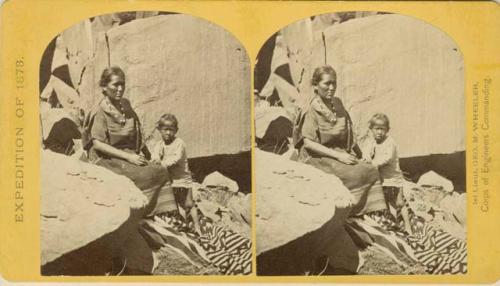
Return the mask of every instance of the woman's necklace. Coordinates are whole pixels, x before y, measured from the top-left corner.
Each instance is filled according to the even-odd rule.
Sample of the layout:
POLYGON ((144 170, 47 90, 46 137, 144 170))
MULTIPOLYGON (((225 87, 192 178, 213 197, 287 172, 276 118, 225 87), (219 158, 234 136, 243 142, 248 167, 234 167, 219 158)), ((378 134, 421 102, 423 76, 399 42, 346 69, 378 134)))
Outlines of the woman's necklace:
POLYGON ((332 101, 325 100, 322 98, 318 96, 319 98, 319 100, 323 105, 320 104, 322 112, 325 118, 331 123, 335 124, 337 121, 337 114, 336 110, 332 101))
POLYGON ((120 124, 124 125, 126 122, 125 114, 124 109, 121 103, 122 102, 118 102, 119 107, 117 108, 120 113, 120 117, 119 120, 120 124))
POLYGON ((333 104, 332 100, 327 100, 320 97, 321 100, 329 110, 333 110, 333 104))
POLYGON ((116 120, 122 125, 126 124, 125 111, 122 104, 121 105, 121 101, 114 101, 108 100, 109 104, 117 111, 112 113, 114 114, 113 115, 116 120))
POLYGON ((121 101, 117 102, 117 106, 116 104, 115 106, 118 111, 120 111, 121 114, 124 115, 124 109, 121 103, 121 101))

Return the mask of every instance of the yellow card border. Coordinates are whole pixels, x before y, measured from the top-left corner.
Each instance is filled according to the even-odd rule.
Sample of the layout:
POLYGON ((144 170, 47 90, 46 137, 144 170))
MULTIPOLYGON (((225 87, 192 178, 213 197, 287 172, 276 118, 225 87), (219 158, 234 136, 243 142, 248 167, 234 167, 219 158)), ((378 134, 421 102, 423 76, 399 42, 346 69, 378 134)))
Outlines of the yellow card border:
MULTIPOLYGON (((2 4, 0 18, 0 47, 1 83, 0 124, 2 132, 0 150, 0 227, 0 273, 5 279, 13 281, 146 282, 356 282, 385 283, 389 282, 414 283, 491 283, 499 279, 500 265, 498 257, 500 253, 499 234, 499 197, 493 187, 500 185, 500 162, 492 160, 488 164, 489 185, 472 186, 473 149, 478 148, 479 159, 477 167, 485 163, 481 158, 486 146, 472 142, 472 135, 483 136, 487 134, 490 139, 489 158, 498 158, 500 149, 496 143, 500 138, 497 124, 500 120, 500 100, 498 96, 500 88, 500 5, 494 2, 466 1, 454 2, 442 1, 389 1, 385 2, 329 1, 151 1, 47 0, 10 0, 2 4), (208 20, 230 31, 246 48, 253 68, 259 49, 271 35, 287 25, 313 15, 344 11, 383 11, 407 15, 431 24, 448 34, 456 43, 463 55, 465 67, 465 93, 467 120, 467 202, 468 264, 469 272, 465 275, 400 275, 297 277, 259 277, 255 275, 231 277, 227 276, 160 276, 94 277, 44 277, 40 275, 39 210, 39 142, 38 89, 39 67, 42 54, 49 43, 60 32, 84 19, 98 15, 122 11, 138 11, 142 10, 168 11, 188 14, 208 20), (489 78, 490 91, 489 106, 479 102, 479 124, 485 124, 485 108, 489 109, 489 127, 485 130, 472 131, 473 115, 473 84, 481 85, 489 78), (20 145, 20 137, 23 143, 24 164, 23 168, 25 183, 22 194, 24 198, 16 200, 15 185, 16 142, 20 145), (23 202, 23 222, 15 222, 15 203, 23 202), (473 202, 473 187, 477 189, 478 203, 473 202), (490 203, 488 211, 480 209, 486 200, 490 203), (16 128, 23 128, 24 134, 16 134, 16 128), (489 198, 484 198, 487 188, 489 198)), ((255 215, 255 197, 252 210, 255 215)), ((253 236, 255 241, 256 234, 254 227, 253 236)))

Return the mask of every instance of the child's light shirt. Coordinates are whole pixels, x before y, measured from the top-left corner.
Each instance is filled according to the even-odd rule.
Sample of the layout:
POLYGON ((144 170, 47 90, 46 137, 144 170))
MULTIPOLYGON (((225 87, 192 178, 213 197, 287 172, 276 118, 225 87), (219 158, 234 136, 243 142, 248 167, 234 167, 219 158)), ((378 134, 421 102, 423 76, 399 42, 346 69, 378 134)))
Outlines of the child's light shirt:
POLYGON ((378 144, 372 136, 367 141, 367 142, 363 151, 363 157, 369 161, 378 168, 381 179, 383 179, 382 186, 401 187, 403 182, 403 177, 399 165, 399 160, 396 142, 389 136, 382 142, 378 144))
POLYGON ((181 138, 176 137, 170 144, 165 144, 164 140, 160 140, 155 146, 152 153, 152 160, 160 162, 162 166, 168 169, 170 177, 171 177, 173 182, 172 187, 181 187, 188 188, 192 187, 192 180, 191 173, 189 169, 186 151, 186 146, 184 142, 181 138))

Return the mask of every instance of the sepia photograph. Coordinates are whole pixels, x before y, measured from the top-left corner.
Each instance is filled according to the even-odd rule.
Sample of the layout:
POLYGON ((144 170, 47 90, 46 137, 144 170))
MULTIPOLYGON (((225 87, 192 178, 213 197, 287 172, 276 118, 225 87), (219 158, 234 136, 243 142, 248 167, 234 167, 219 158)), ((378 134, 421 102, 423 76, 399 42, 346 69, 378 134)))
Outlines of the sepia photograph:
POLYGON ((464 62, 459 46, 443 31, 421 20, 408 16, 383 12, 352 11, 317 15, 289 24, 271 36, 259 51, 254 69, 255 171, 257 276, 324 275, 390 275, 467 274, 466 188, 464 62))
POLYGON ((251 208, 252 204, 251 165, 251 86, 250 61, 245 49, 233 35, 218 25, 191 15, 152 11, 131 11, 101 15, 83 20, 60 32, 47 46, 40 64, 39 78, 40 88, 40 244, 41 274, 45 276, 188 275, 247 275, 252 273, 251 208))
POLYGON ((17 0, 0 4, 0 131, 0 226, 0 284, 32 283, 217 283, 245 284, 336 283, 491 284, 499 280, 499 197, 494 191, 500 183, 499 142, 500 97, 494 96, 500 88, 500 10, 496 1, 278 1, 268 0, 222 1, 133 1, 113 0, 101 1, 17 0))

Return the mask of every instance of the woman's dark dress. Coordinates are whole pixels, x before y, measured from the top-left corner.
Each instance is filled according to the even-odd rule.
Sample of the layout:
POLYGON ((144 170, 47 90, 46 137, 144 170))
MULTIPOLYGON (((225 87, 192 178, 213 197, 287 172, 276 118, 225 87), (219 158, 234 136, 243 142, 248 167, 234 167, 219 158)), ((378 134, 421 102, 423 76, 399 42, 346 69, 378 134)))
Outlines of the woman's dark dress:
POLYGON ((145 210, 145 215, 149 215, 174 210, 176 207, 169 175, 166 169, 158 165, 149 164, 145 166, 139 166, 118 158, 113 158, 95 149, 91 140, 98 140, 126 152, 139 154, 143 146, 139 120, 127 99, 121 99, 122 110, 118 111, 114 105, 105 97, 99 104, 95 111, 91 113, 86 122, 83 139, 84 149, 88 151, 88 161, 97 165, 102 166, 118 174, 123 175, 131 179, 134 183, 149 198, 149 203, 145 210))

